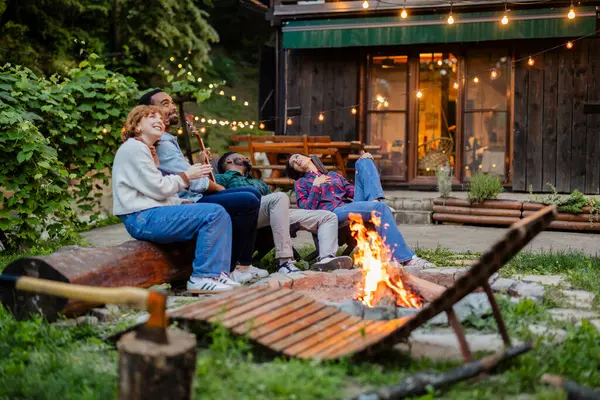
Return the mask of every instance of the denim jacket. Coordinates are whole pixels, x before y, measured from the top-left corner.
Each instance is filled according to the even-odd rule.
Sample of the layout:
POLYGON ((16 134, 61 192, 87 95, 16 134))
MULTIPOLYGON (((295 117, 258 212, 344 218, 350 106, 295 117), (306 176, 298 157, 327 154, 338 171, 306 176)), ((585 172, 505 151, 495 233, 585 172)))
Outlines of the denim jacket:
MULTIPOLYGON (((187 171, 191 166, 182 151, 177 141, 177 137, 166 132, 164 132, 156 146, 156 152, 160 162, 159 169, 164 172, 170 174, 175 174, 187 171)), ((207 190, 209 183, 209 178, 203 178, 192 180, 189 189, 179 192, 178 196, 183 199, 190 200, 195 202, 202 198, 202 193, 207 190)))

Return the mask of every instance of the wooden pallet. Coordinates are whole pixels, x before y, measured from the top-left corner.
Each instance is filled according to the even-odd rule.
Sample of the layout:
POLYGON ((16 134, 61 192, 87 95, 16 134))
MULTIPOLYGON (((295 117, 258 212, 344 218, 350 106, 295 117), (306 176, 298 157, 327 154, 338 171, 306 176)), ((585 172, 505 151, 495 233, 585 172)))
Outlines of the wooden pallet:
POLYGON ((301 358, 335 359, 347 356, 368 356, 406 340, 412 332, 440 313, 446 312, 451 325, 457 336, 465 361, 472 361, 472 356, 461 325, 453 311, 453 305, 480 286, 488 296, 500 332, 506 346, 510 347, 510 340, 488 281, 489 277, 517 253, 555 218, 557 211, 555 206, 549 206, 512 226, 503 239, 496 243, 464 276, 459 279, 439 297, 424 307, 414 316, 388 321, 370 321, 349 315, 292 290, 284 288, 271 288, 267 286, 239 288, 230 292, 211 297, 177 310, 170 314, 170 318, 188 323, 206 325, 218 322, 236 334, 248 336, 251 341, 282 355, 301 358))

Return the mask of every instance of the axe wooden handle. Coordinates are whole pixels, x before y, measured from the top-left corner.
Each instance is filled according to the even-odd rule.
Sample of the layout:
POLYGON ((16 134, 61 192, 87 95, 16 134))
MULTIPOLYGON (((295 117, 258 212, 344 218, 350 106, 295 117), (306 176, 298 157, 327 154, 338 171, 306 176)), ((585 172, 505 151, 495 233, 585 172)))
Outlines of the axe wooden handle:
POLYGON ((0 275, 4 281, 9 280, 14 281, 14 287, 19 290, 62 297, 75 300, 80 300, 93 303, 125 305, 143 309, 148 309, 148 300, 151 292, 146 290, 132 287, 112 288, 103 288, 65 283, 42 279, 27 277, 8 277, 5 275, 0 275))

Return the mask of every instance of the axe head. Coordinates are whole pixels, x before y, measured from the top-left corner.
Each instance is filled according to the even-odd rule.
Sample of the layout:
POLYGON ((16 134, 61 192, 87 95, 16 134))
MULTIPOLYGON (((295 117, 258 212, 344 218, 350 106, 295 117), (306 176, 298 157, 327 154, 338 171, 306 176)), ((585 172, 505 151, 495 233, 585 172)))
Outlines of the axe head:
POLYGON ((167 297, 160 293, 153 291, 149 293, 147 308, 150 315, 146 323, 138 328, 136 331, 136 337, 137 339, 149 341, 158 344, 167 344, 168 342, 167 334, 166 330, 168 326, 168 318, 166 314, 166 307, 167 297))

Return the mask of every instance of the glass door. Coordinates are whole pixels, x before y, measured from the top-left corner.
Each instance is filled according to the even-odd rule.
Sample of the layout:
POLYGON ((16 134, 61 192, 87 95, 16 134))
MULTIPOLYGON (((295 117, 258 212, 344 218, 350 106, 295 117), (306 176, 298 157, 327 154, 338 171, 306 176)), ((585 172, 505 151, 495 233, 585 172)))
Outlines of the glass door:
POLYGON ((370 58, 369 73, 369 104, 367 108, 367 128, 368 140, 370 144, 381 145, 381 150, 377 153, 382 155, 382 159, 376 162, 383 178, 402 180, 406 180, 406 144, 407 106, 408 56, 376 56, 370 58))
POLYGON ((419 79, 417 97, 418 111, 416 164, 416 177, 435 177, 437 171, 446 164, 455 167, 457 113, 458 83, 458 59, 451 53, 421 53, 419 57, 419 79))

